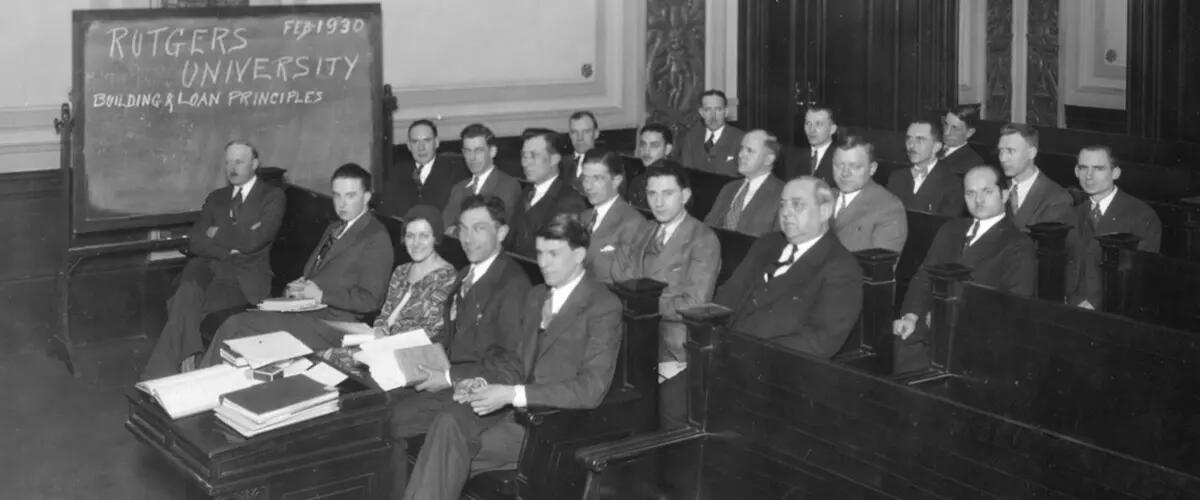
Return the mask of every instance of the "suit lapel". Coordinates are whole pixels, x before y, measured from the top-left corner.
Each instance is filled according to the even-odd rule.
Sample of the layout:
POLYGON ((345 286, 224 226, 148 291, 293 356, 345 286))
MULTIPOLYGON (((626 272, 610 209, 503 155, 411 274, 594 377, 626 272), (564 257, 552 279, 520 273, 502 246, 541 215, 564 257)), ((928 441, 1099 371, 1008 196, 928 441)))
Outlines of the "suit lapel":
POLYGON ((1020 200, 1021 204, 1016 214, 1013 214, 1014 222, 1018 227, 1023 226, 1025 222, 1031 219, 1038 203, 1043 195, 1046 188, 1045 183, 1044 173, 1039 173, 1039 176, 1032 185, 1024 200, 1020 200))
POLYGON ((323 266, 332 260, 346 249, 356 243, 365 228, 370 222, 370 218, 374 215, 368 210, 356 221, 352 225, 348 227, 343 235, 335 240, 332 246, 323 259, 323 266))
MULTIPOLYGON (((978 263, 989 257, 993 256, 997 253, 997 249, 1004 243, 1005 233, 1010 227, 1014 227, 1011 217, 1005 217, 990 228, 973 244, 964 248, 959 260, 961 264, 976 268, 978 263)), ((965 233, 960 236, 960 240, 965 246, 965 233)))
POLYGON ((541 308, 550 291, 546 285, 539 285, 533 301, 526 304, 523 326, 527 333, 521 346, 521 356, 524 367, 523 374, 528 378, 532 373, 534 361, 538 354, 539 335, 538 330, 540 326, 541 308))
MULTIPOLYGON (((615 231, 624 217, 623 209, 622 205, 628 205, 619 197, 614 200, 613 204, 608 211, 600 221, 599 225, 593 235, 593 240, 599 240, 602 242, 608 239, 615 231)), ((596 213, 596 208, 591 208, 586 211, 596 213)))
MULTIPOLYGON (((797 287, 805 285, 801 280, 815 275, 819 266, 825 259, 831 244, 830 238, 836 237, 831 232, 827 231, 816 244, 807 251, 783 274, 774 278, 768 284, 758 304, 769 304, 777 300, 782 296, 795 292, 797 287)), ((774 254, 770 255, 772 264, 788 242, 784 239, 783 244, 774 250, 774 254)))
POLYGON ((561 308, 554 316, 543 334, 537 354, 539 358, 567 331, 577 325, 579 317, 588 301, 591 291, 585 277, 576 287, 564 302, 561 308))
MULTIPOLYGON (((678 260, 675 257, 683 254, 683 247, 692 240, 696 222, 689 216, 685 216, 676 229, 670 236, 654 263, 654 267, 646 270, 646 275, 652 276, 665 267, 672 265, 678 260)), ((655 237, 652 235, 651 240, 655 237)))

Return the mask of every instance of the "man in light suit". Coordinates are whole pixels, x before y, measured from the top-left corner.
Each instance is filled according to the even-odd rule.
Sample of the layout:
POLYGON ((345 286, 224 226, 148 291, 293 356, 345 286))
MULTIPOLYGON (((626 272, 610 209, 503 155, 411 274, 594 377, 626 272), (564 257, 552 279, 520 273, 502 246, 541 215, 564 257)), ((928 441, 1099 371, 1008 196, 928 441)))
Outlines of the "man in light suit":
POLYGON ((834 190, 815 177, 803 176, 787 183, 784 188, 779 216, 782 232, 772 232, 757 240, 730 278, 718 289, 714 302, 733 309, 730 328, 823 358, 830 358, 840 349, 858 319, 862 304, 862 270, 856 259, 829 230, 829 221, 834 205, 834 190))
POLYGON ((419 205, 431 205, 442 211, 449 201, 451 190, 455 184, 467 178, 470 174, 461 157, 436 154, 439 144, 437 127, 431 120, 421 119, 413 122, 408 129, 408 147, 411 157, 398 161, 386 177, 386 185, 381 193, 382 202, 378 208, 381 213, 402 218, 411 207, 419 205))
POLYGON ((599 136, 599 128, 597 119, 591 111, 584 110, 573 113, 569 118, 568 123, 569 137, 574 151, 572 155, 563 155, 560 164, 560 176, 569 181, 570 185, 580 194, 584 196, 583 185, 583 164, 586 153, 593 149, 599 136))
POLYGON ((935 153, 942 149, 942 133, 940 123, 928 120, 915 120, 907 128, 905 145, 908 158, 912 166, 908 169, 893 171, 889 176, 887 189, 903 201, 906 209, 953 217, 958 217, 962 215, 964 208, 962 176, 941 165, 935 153))
POLYGON ((871 179, 877 167, 873 154, 873 145, 859 136, 849 136, 839 142, 833 154, 835 180, 838 191, 833 213, 833 230, 840 242, 851 252, 873 248, 881 248, 898 252, 902 251, 907 235, 907 219, 903 202, 893 194, 877 184, 871 179))
POLYGON ((777 138, 762 130, 753 130, 744 134, 738 156, 738 171, 745 179, 726 183, 722 188, 704 222, 709 225, 756 236, 760 236, 778 228, 778 201, 784 183, 772 174, 772 168, 781 147, 777 138))
POLYGON ((562 158, 555 145, 558 135, 550 130, 540 129, 529 129, 524 135, 522 150, 522 167, 530 186, 526 187, 513 212, 508 237, 505 241, 505 248, 517 254, 533 258, 535 254, 535 242, 537 230, 552 217, 560 213, 578 214, 587 208, 587 201, 570 186, 569 182, 560 175, 559 165, 562 158))
POLYGON ((979 118, 979 108, 972 105, 961 105, 950 109, 942 118, 944 141, 943 149, 938 153, 940 158, 939 163, 953 171, 961 175, 971 168, 985 163, 983 159, 967 141, 975 134, 979 118))
POLYGON ((895 344, 895 372, 900 373, 927 368, 929 361, 925 342, 930 320, 931 294, 928 268, 933 265, 956 262, 972 268, 971 281, 1009 293, 1025 296, 1032 296, 1036 275, 1036 264, 1033 243, 1025 234, 1018 230, 1003 210, 1008 196, 1008 180, 998 168, 990 165, 983 165, 969 169, 964 179, 965 201, 972 218, 952 220, 942 225, 936 234, 920 269, 909 284, 901 309, 902 316, 893 322, 893 332, 898 338, 895 344))
POLYGON ((494 159, 498 151, 493 132, 487 127, 476 122, 464 128, 460 135, 464 157, 472 177, 459 182, 453 186, 447 205, 443 209, 443 222, 446 228, 447 234, 454 235, 459 227, 459 217, 463 201, 471 196, 495 196, 501 200, 505 211, 505 221, 510 219, 521 195, 521 187, 517 179, 494 167, 494 159))
POLYGON ((1072 198, 1060 185, 1041 173, 1034 163, 1037 154, 1038 134, 1036 128, 1025 124, 1008 123, 1001 128, 998 149, 1000 162, 1006 176, 1010 177, 1012 181, 1006 209, 1011 216, 1014 224, 1023 231, 1028 232, 1028 225, 1044 222, 1068 222, 1072 208, 1072 198))
POLYGON ((506 368, 520 352, 519 347, 526 333, 521 326, 521 314, 525 296, 531 289, 527 275, 517 262, 502 251, 501 243, 508 230, 503 203, 497 196, 472 196, 463 201, 458 233, 461 245, 470 265, 459 272, 456 286, 447 303, 447 333, 443 343, 451 365, 450 372, 428 372, 423 382, 411 389, 401 389, 390 393, 392 408, 389 425, 392 442, 393 494, 388 498, 397 498, 404 491, 407 474, 407 438, 425 433, 437 415, 451 406, 456 406, 449 388, 506 368))
POLYGON ((737 176, 737 153, 743 133, 740 129, 726 124, 727 108, 727 98, 721 90, 707 90, 702 94, 699 112, 703 120, 702 124, 689 130, 683 137, 679 148, 675 148, 676 159, 686 167, 733 177, 737 176))
POLYGON ((522 341, 518 355, 503 369, 481 373, 475 390, 455 389, 454 400, 463 404, 449 406, 435 418, 427 433, 404 498, 412 500, 451 500, 459 498, 468 476, 484 471, 516 468, 525 432, 508 408, 539 407, 574 409, 597 408, 607 392, 613 377, 621 335, 621 303, 605 286, 587 277, 584 268, 588 238, 585 228, 572 215, 558 214, 537 234, 537 259, 546 283, 531 290, 525 297, 521 320, 522 341))
POLYGON ((831 187, 834 183, 834 177, 832 161, 833 154, 834 136, 838 130, 833 109, 824 105, 812 105, 805 111, 804 130, 809 145, 805 148, 794 149, 789 153, 785 178, 792 179, 802 175, 808 175, 816 177, 824 181, 831 187))
POLYGON ((371 195, 371 175, 358 164, 348 163, 335 170, 332 180, 333 201, 339 220, 330 224, 305 265, 304 275, 287 286, 287 296, 313 299, 323 308, 309 312, 279 312, 249 311, 230 317, 218 330, 202 362, 203 366, 211 366, 221 362, 220 349, 225 340, 281 330, 286 331, 314 350, 340 346, 343 332, 330 326, 326 321, 363 321, 366 316, 379 310, 384 301, 393 262, 393 249, 386 229, 368 208, 371 195))
POLYGON ((257 150, 246 141, 231 141, 225 148, 225 172, 230 185, 213 191, 206 198, 198 218, 189 232, 189 250, 192 255, 182 272, 178 288, 168 301, 168 318, 140 378, 146 380, 178 373, 183 362, 189 370, 203 349, 200 326, 202 320, 207 314, 257 303, 269 295, 271 278, 269 255, 285 210, 285 198, 282 190, 258 180, 255 173, 259 163, 257 150))
POLYGON ((1117 188, 1114 183, 1122 173, 1109 147, 1101 144, 1082 148, 1077 158, 1076 175, 1082 188, 1089 196, 1088 201, 1075 208, 1071 222, 1074 226, 1068 238, 1069 256, 1067 282, 1068 303, 1089 309, 1101 307, 1102 291, 1100 277, 1100 246, 1095 236, 1113 233, 1128 233, 1139 237, 1138 251, 1158 253, 1161 240, 1161 222, 1153 209, 1144 202, 1117 188))
POLYGON ((582 213, 580 219, 590 236, 585 267, 593 278, 602 283, 611 283, 612 260, 616 249, 629 247, 635 238, 649 223, 643 215, 625 201, 618 193, 625 178, 622 174, 622 158, 615 153, 593 148, 585 157, 583 183, 584 191, 592 207, 582 213))

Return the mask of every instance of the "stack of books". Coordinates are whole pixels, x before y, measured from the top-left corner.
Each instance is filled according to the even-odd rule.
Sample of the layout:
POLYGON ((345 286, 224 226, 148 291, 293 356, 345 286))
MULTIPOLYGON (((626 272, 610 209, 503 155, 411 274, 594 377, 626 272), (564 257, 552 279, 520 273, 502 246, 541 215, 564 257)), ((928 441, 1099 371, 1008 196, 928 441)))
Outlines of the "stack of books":
POLYGON ((213 410, 218 419, 246 438, 336 412, 338 408, 338 392, 306 374, 301 374, 276 380, 226 394, 220 398, 220 404, 213 410))
POLYGON ((269 333, 234 339, 226 340, 220 349, 220 355, 225 362, 231 365, 239 367, 249 367, 255 369, 277 362, 311 354, 313 350, 289 333, 284 331, 278 331, 269 333))
POLYGON ((173 420, 207 411, 218 406, 220 397, 224 394, 250 387, 262 383, 251 376, 250 369, 221 364, 211 367, 137 383, 136 388, 152 396, 173 420))

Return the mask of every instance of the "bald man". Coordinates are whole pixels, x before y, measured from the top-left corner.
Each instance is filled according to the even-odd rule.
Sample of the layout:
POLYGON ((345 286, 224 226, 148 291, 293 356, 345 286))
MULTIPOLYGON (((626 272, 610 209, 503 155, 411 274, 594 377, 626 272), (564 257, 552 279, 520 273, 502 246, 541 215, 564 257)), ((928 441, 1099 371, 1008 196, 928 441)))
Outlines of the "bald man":
POLYGON ((840 242, 829 226, 836 196, 834 190, 822 180, 809 176, 803 176, 787 183, 782 190, 779 213, 780 231, 773 231, 759 238, 730 278, 717 290, 714 301, 733 310, 730 328, 823 358, 830 358, 840 350, 859 316, 862 304, 862 271, 856 259, 840 242))

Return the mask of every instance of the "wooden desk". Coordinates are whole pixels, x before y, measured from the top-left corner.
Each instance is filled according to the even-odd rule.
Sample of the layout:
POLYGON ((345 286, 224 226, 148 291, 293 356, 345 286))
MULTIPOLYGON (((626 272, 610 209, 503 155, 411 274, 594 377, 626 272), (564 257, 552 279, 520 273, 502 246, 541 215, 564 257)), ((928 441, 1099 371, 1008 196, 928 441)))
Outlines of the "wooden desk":
POLYGON ((384 393, 352 378, 341 384, 340 410, 336 413, 246 439, 219 421, 211 411, 173 421, 151 397, 133 388, 126 394, 130 407, 126 428, 182 474, 189 484, 187 498, 256 500, 279 499, 383 499, 387 496, 390 452, 386 425, 389 413, 384 393))

